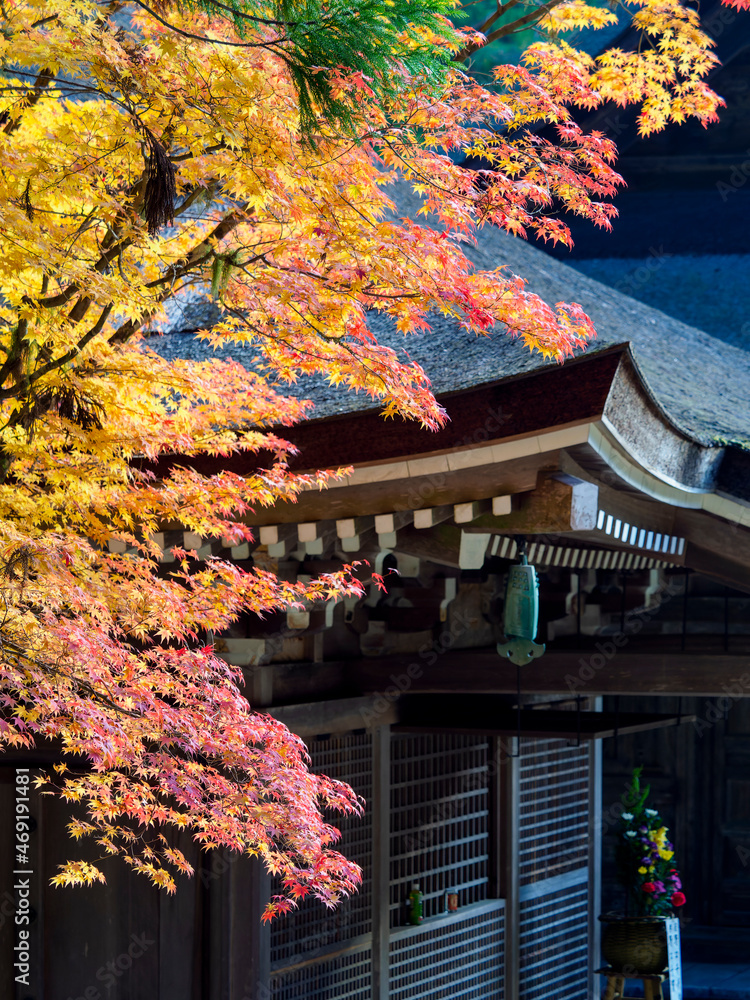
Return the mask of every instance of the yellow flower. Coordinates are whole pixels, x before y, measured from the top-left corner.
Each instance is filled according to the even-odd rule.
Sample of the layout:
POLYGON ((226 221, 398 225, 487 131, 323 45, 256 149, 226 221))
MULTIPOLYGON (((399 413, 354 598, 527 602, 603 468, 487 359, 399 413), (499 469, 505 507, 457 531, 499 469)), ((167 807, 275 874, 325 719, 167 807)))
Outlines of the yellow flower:
POLYGON ((673 857, 674 853, 673 851, 664 849, 659 849, 658 853, 660 857, 664 860, 669 860, 673 857))
POLYGON ((638 872, 640 874, 644 874, 648 872, 648 870, 646 867, 642 866, 643 867, 639 867, 638 872))

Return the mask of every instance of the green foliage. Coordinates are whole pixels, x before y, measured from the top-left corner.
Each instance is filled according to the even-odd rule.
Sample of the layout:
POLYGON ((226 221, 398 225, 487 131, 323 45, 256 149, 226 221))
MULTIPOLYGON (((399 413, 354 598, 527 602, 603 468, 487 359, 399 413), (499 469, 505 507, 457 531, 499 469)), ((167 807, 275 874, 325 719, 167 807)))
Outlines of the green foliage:
POLYGON ((447 19, 453 8, 453 0, 278 0, 268 3, 245 0, 180 0, 180 7, 201 11, 214 18, 231 19, 240 38, 244 38, 249 27, 256 30, 265 26, 268 32, 268 46, 286 62, 298 94, 301 129, 306 142, 312 144, 315 132, 320 130, 321 115, 329 125, 351 136, 356 135, 356 116, 352 111, 353 103, 340 94, 336 78, 328 72, 329 67, 346 75, 360 75, 371 93, 366 96, 384 106, 403 93, 405 80, 416 78, 421 83, 438 87, 443 84, 450 59, 445 43, 459 48, 458 36, 447 19))
POLYGON ((645 808, 645 804, 650 793, 650 785, 646 785, 643 789, 640 783, 640 777, 642 773, 642 765, 634 769, 631 782, 622 798, 623 805, 626 812, 632 813, 639 818, 645 808))
POLYGON ((212 265, 212 275, 211 290, 212 298, 216 299, 221 297, 226 290, 233 267, 239 266, 241 262, 241 251, 236 250, 227 254, 215 254, 212 265))

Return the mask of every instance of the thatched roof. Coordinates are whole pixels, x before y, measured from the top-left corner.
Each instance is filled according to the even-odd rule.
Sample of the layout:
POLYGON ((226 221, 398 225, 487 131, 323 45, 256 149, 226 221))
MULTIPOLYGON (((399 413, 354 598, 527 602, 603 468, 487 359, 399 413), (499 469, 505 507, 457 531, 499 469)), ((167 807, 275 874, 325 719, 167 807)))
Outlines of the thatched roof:
MULTIPOLYGON (((616 344, 629 343, 643 381, 666 417, 700 443, 711 445, 730 442, 750 446, 750 355, 587 277, 528 244, 491 226, 478 233, 476 246, 467 248, 467 254, 478 267, 489 269, 505 264, 528 281, 528 287, 552 304, 559 301, 578 301, 593 319, 599 336, 586 353, 593 353, 616 344)), ((454 321, 436 315, 431 333, 404 337, 384 317, 375 316, 371 323, 380 340, 419 362, 430 376, 436 393, 447 393, 532 372, 551 364, 499 331, 482 338, 462 331, 454 321)), ((209 304, 193 303, 187 312, 174 311, 163 337, 152 340, 152 346, 167 357, 206 358, 211 353, 205 342, 195 340, 192 331, 211 323, 209 304)), ((297 393, 315 399, 316 418, 373 408, 371 398, 327 386, 321 378, 298 382, 297 393)), ((416 219, 419 198, 399 185, 399 213, 416 219)), ((250 365, 253 352, 234 345, 222 353, 250 365)), ((578 369, 585 380, 585 364, 578 369)))

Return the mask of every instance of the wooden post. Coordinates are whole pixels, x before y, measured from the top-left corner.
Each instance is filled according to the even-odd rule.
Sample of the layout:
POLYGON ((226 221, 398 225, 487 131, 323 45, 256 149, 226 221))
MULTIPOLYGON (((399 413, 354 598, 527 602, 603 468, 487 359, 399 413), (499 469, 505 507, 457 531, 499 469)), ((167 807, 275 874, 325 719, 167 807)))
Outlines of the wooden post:
POLYGON ((210 995, 218 1000, 271 1000, 270 979, 270 938, 269 925, 260 923, 263 909, 270 895, 270 879, 259 860, 229 854, 217 870, 221 874, 208 885, 209 949, 208 987, 210 995))
POLYGON ((390 766, 390 726, 382 725, 373 729, 373 778, 372 801, 373 814, 372 833, 373 896, 372 929, 372 1000, 388 1000, 389 994, 390 887, 390 799, 391 789, 390 766))
POLYGON ((230 981, 229 1000, 271 1000, 270 975, 270 924, 261 922, 261 916, 271 894, 271 879, 259 859, 243 857, 235 867, 230 885, 229 911, 230 959, 229 977, 230 981))
MULTIPOLYGON (((597 739, 590 742, 589 751, 589 801, 588 824, 589 856, 588 866, 589 906, 589 953, 590 957, 589 982, 589 995, 595 997, 600 995, 598 984, 599 977, 593 970, 600 965, 601 947, 601 925, 598 919, 601 909, 601 872, 602 850, 602 741, 597 739)), ((593 710, 601 711, 602 699, 596 697, 592 706, 593 710)))
POLYGON ((500 898, 505 898, 504 998, 508 1000, 519 1000, 520 966, 519 825, 520 777, 519 760, 508 753, 518 754, 518 739, 514 738, 492 738, 493 765, 497 774, 491 779, 495 789, 490 798, 492 815, 497 821, 497 851, 493 850, 495 868, 496 890, 500 898))

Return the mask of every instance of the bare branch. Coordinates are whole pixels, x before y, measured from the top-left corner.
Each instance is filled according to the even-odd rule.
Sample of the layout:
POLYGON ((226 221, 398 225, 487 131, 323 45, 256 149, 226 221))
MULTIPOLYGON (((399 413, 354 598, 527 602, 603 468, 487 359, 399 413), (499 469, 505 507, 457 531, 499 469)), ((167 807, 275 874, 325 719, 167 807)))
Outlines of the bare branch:
POLYGON ((291 40, 283 37, 269 41, 255 43, 245 42, 234 42, 221 39, 216 39, 186 31, 177 27, 164 19, 152 8, 140 0, 133 0, 136 4, 153 16, 156 20, 175 33, 187 38, 218 45, 242 48, 259 48, 272 49, 284 42, 291 40))
POLYGON ((500 28, 491 33, 487 38, 487 44, 499 38, 518 32, 530 24, 534 23, 541 19, 544 15, 565 0, 547 0, 549 1, 535 10, 500 28))
POLYGON ((497 9, 477 30, 486 36, 483 42, 474 41, 470 43, 452 57, 454 62, 464 62, 475 52, 485 47, 501 37, 505 37, 518 32, 538 21, 563 0, 548 0, 521 17, 503 25, 488 34, 486 32, 497 20, 514 7, 518 5, 523 0, 510 0, 505 4, 498 4, 497 9))
POLYGON ((476 29, 483 34, 486 34, 488 29, 498 20, 513 7, 518 5, 522 0, 509 0, 509 2, 504 4, 498 3, 495 12, 491 15, 476 29))

